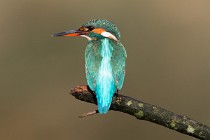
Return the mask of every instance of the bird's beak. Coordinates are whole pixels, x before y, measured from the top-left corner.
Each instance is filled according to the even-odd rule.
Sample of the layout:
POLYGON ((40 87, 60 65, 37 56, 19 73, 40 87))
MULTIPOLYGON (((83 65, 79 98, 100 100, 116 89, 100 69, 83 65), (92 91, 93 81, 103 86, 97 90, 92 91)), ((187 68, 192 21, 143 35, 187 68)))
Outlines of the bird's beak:
POLYGON ((52 35, 53 37, 62 36, 78 36, 87 34, 83 31, 77 30, 68 30, 70 31, 66 31, 58 33, 52 35))

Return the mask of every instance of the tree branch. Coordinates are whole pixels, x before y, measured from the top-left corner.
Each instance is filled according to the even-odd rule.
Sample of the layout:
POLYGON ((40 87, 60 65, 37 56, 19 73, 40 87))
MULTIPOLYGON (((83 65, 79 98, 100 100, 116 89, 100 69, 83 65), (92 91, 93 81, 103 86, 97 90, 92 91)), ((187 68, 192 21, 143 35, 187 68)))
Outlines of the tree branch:
MULTIPOLYGON (((206 140, 210 140, 210 127, 191 119, 185 116, 179 115, 160 107, 146 103, 137 100, 130 97, 118 94, 118 95, 113 97, 113 99, 110 110, 118 111, 126 113, 136 117, 137 119, 149 121, 166 127, 170 129, 172 129, 178 132, 192 136, 199 139, 206 140)), ((86 86, 78 86, 72 89, 71 88, 70 94, 74 96, 75 98, 80 100, 83 101, 96 104, 96 98, 93 92, 86 86)))

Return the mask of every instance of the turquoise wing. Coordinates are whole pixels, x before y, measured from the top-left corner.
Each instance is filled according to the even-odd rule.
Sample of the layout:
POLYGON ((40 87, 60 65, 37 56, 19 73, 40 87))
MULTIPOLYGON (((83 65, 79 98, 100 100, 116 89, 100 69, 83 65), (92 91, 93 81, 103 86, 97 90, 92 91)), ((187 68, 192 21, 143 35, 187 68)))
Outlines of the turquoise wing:
POLYGON ((125 73, 125 69, 126 61, 127 56, 126 51, 123 45, 119 42, 116 44, 115 45, 116 41, 113 45, 114 45, 114 49, 113 50, 111 62, 112 66, 114 81, 115 79, 115 84, 117 87, 117 89, 121 89, 123 85, 125 73))
POLYGON ((101 64, 102 58, 100 52, 101 47, 99 47, 99 44, 97 42, 93 43, 94 42, 89 42, 86 48, 85 55, 85 61, 86 77, 88 85, 92 91, 95 91, 96 86, 96 82, 97 78, 99 71, 98 73, 100 66, 100 62, 101 64))

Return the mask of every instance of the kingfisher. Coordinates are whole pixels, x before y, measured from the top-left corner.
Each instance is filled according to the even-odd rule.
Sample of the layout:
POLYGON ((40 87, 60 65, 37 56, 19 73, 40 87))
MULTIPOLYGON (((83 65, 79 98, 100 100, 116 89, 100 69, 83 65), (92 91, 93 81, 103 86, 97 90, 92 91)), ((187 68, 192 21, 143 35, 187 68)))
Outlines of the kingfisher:
POLYGON ((116 25, 111 22, 107 20, 101 19, 95 19, 89 21, 81 26, 78 30, 70 30, 54 34, 53 36, 80 36, 86 38, 88 42, 85 53, 85 63, 86 77, 88 85, 91 90, 95 92, 97 101, 98 111, 101 114, 106 114, 110 107, 112 101, 113 95, 121 89, 123 85, 125 74, 125 70, 126 60, 127 56, 126 51, 123 45, 120 41, 120 33, 116 25))

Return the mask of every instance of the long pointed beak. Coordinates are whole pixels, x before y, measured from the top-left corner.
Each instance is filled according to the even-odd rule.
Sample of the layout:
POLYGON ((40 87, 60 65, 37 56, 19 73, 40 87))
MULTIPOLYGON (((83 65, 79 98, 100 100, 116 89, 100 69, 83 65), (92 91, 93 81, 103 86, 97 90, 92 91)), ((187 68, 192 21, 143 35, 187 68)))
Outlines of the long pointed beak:
POLYGON ((77 30, 68 30, 70 31, 66 31, 58 33, 52 35, 53 37, 64 36, 78 36, 86 34, 85 33, 81 31, 77 30))

